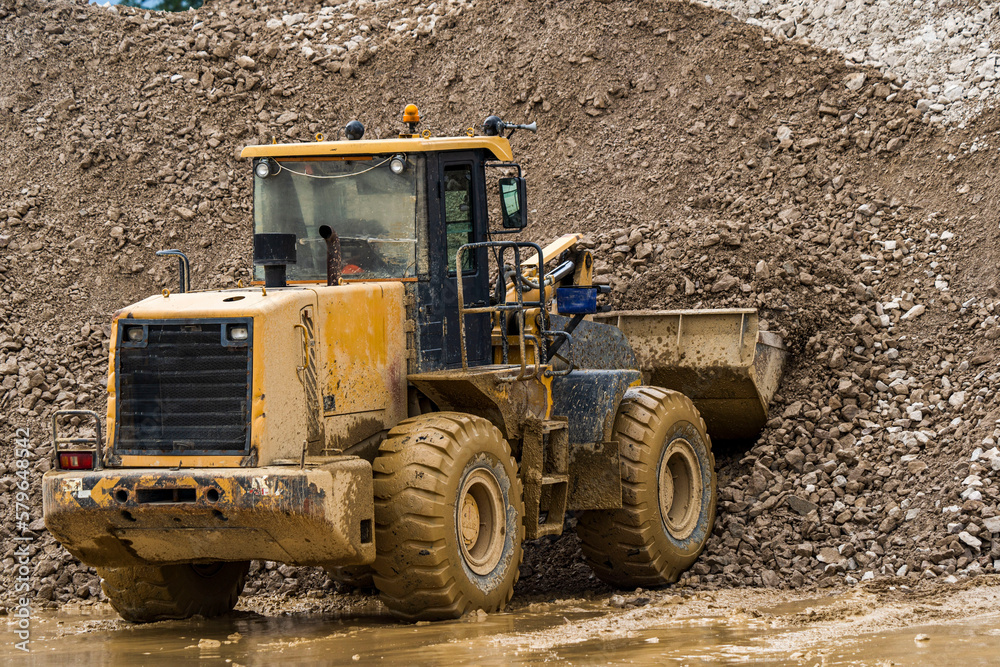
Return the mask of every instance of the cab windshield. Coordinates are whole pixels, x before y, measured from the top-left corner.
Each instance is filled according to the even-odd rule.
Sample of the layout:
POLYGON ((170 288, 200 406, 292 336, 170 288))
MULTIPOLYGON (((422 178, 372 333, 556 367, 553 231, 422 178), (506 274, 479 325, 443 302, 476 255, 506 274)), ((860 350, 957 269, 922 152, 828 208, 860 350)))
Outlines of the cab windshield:
MULTIPOLYGON (((310 159, 270 159, 270 174, 262 178, 256 168, 254 179, 254 233, 283 233, 296 235, 296 263, 287 266, 288 280, 326 281, 326 242, 320 235, 320 226, 327 225, 335 230, 340 239, 342 260, 341 271, 343 280, 388 279, 410 278, 416 275, 416 256, 419 183, 423 182, 423 156, 404 156, 402 173, 396 173, 389 167, 394 156, 354 156, 310 159)), ((255 279, 263 280, 263 267, 255 267, 255 279)))

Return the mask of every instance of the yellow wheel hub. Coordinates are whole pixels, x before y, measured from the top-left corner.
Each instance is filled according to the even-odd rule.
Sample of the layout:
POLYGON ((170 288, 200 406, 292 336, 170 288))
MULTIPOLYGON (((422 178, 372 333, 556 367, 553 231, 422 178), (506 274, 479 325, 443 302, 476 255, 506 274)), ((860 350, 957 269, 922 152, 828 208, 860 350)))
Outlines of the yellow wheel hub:
POLYGON ((702 509, 702 497, 703 487, 697 454, 691 444, 683 438, 677 438, 669 444, 661 459, 658 473, 659 501, 661 516, 668 531, 675 539, 685 539, 691 535, 697 526, 702 509))
POLYGON ((488 468, 475 468, 465 478, 458 496, 459 502, 457 515, 459 539, 463 558, 470 569, 476 574, 485 575, 493 571, 499 563, 503 553, 506 533, 506 510, 500 485, 495 475, 488 468))
POLYGON ((463 500, 461 519, 461 529, 464 542, 467 549, 474 545, 479 535, 480 529, 480 515, 478 505, 471 494, 467 494, 463 500))

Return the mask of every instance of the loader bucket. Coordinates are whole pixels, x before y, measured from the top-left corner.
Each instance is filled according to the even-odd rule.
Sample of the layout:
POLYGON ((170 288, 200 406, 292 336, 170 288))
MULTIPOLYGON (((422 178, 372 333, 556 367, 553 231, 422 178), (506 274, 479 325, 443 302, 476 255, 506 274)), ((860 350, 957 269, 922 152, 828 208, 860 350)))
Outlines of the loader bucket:
POLYGON ((705 420, 709 434, 714 440, 751 440, 757 437, 767 421, 768 405, 778 386, 788 351, 777 334, 758 330, 758 312, 753 309, 728 309, 724 310, 622 311, 594 315, 595 321, 616 326, 623 332, 634 351, 645 383, 682 392, 692 400, 705 420))

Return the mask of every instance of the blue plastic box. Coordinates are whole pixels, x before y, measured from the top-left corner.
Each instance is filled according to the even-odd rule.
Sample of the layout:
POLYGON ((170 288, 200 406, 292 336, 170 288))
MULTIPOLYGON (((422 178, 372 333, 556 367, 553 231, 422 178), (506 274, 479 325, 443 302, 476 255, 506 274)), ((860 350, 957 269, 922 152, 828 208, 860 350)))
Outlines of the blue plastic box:
POLYGON ((562 287, 556 289, 557 312, 564 315, 591 314, 597 313, 597 301, 598 287, 579 286, 577 287, 562 287))

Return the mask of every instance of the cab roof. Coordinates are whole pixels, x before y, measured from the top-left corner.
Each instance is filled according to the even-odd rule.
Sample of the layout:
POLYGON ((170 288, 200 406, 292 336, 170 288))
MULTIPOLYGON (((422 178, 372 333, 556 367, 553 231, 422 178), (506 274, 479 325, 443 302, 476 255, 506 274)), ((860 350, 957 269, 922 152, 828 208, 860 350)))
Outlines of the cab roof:
POLYGON ((358 155, 449 151, 479 149, 484 149, 496 159, 503 161, 513 161, 513 155, 509 142, 506 138, 495 136, 432 137, 428 138, 414 137, 348 141, 321 141, 305 143, 273 144, 244 147, 240 158, 271 157, 311 157, 337 155, 358 155))

